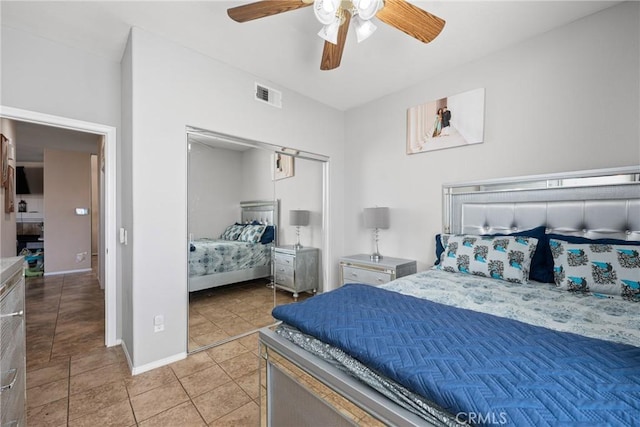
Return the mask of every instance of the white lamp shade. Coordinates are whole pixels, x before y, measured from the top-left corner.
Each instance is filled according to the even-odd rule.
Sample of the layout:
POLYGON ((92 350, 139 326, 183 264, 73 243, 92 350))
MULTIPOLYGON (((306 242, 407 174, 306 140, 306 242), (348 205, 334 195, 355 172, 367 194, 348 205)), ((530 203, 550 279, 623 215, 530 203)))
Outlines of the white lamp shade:
POLYGON ((337 13, 341 4, 341 0, 315 0, 313 6, 315 15, 319 22, 324 25, 328 25, 338 20, 337 13))
POLYGON ((352 21, 354 23, 357 39, 358 44, 363 41, 373 34, 373 32, 378 28, 372 22, 367 20, 363 20, 359 15, 355 15, 352 21))
POLYGON ((305 226, 309 225, 310 211, 306 210, 289 210, 289 221, 290 225, 295 226, 305 226))
POLYGON ((330 43, 337 45, 338 34, 339 32, 340 22, 341 21, 337 20, 329 25, 325 25, 318 33, 320 37, 330 43))
POLYGON ((364 208, 364 224, 366 228, 388 229, 390 224, 389 207, 374 207, 372 208, 364 208))
POLYGON ((358 15, 364 20, 368 20, 374 17, 378 10, 383 6, 382 0, 353 0, 353 4, 356 10, 358 15))

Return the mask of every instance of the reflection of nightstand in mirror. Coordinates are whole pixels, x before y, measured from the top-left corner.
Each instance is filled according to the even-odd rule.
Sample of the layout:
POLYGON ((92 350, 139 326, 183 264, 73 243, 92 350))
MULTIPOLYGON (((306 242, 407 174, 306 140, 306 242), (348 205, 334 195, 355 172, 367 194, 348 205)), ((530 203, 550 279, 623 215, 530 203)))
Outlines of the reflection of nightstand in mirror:
POLYGON ((372 285, 381 285, 397 278, 416 273, 417 271, 417 264, 415 260, 387 257, 386 256, 378 261, 371 261, 370 255, 363 254, 348 256, 340 258, 340 286, 349 283, 360 283, 372 285))
POLYGON ((312 291, 315 293, 318 287, 319 251, 317 248, 305 247, 297 249, 293 246, 280 246, 274 248, 274 283, 277 288, 286 290, 293 293, 294 300, 297 300, 299 293, 306 291, 312 291))

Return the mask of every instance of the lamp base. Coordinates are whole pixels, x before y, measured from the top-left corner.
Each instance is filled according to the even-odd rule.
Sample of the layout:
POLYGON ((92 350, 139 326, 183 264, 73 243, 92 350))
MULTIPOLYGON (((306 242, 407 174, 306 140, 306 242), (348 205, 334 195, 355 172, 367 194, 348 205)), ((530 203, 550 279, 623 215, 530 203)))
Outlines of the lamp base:
POLYGON ((383 259, 383 256, 378 253, 375 253, 370 255, 370 260, 374 262, 378 262, 383 259))

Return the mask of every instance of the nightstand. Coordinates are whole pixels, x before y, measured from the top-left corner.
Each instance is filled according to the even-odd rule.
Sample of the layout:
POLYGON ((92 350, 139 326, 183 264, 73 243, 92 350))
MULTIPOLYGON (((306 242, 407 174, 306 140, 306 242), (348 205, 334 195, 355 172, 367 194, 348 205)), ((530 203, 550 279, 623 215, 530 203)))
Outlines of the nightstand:
POLYGON ((381 285, 397 278, 416 273, 417 271, 417 264, 415 260, 388 257, 384 257, 380 260, 376 262, 370 260, 370 255, 366 254, 359 254, 357 255, 347 256, 340 258, 340 286, 349 283, 361 283, 371 285, 381 285))
POLYGON ((316 292, 318 287, 319 259, 319 251, 317 248, 305 247, 297 249, 293 246, 279 246, 273 248, 274 254, 274 285, 278 288, 286 290, 293 293, 294 300, 296 301, 300 292, 309 291, 316 292))

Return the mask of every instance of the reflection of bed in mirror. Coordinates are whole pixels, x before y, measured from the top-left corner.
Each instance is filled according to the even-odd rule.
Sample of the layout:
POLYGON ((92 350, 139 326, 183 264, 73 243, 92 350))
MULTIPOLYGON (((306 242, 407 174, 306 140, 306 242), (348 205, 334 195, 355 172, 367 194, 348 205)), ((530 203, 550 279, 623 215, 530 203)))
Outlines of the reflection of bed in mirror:
POLYGON ((284 322, 276 332, 266 328, 260 331, 261 352, 266 374, 261 379, 262 425, 403 425, 576 425, 637 425, 637 399, 628 397, 640 394, 640 334, 637 327, 637 308, 640 300, 638 250, 640 243, 640 167, 633 167, 604 171, 593 171, 458 185, 444 186, 444 227, 440 242, 447 235, 448 245, 441 247, 440 266, 376 287, 352 283, 297 304, 278 306, 273 316, 284 322), (508 264, 523 277, 507 276, 507 262, 497 260, 505 242, 527 245, 532 270, 508 264), (463 256, 473 259, 469 253, 482 253, 483 263, 504 265, 504 275, 480 274, 473 260, 467 273, 463 256), (590 287, 582 290, 566 286, 579 269, 588 278, 590 287), (596 290, 597 277, 612 278, 617 271, 616 282, 605 290, 596 290), (606 274, 598 273, 603 256, 615 267, 606 274), (537 246, 543 250, 536 268, 542 279, 532 279, 537 246), (581 250, 575 261, 588 257, 592 262, 573 263, 569 254, 581 250), (487 241, 488 253, 475 250, 487 241))
POLYGON ((220 236, 194 239, 190 242, 189 253, 189 292, 197 291, 260 278, 269 278, 271 274, 271 247, 277 243, 278 209, 278 202, 273 200, 264 201, 246 201, 240 203, 241 213, 239 220, 235 224, 230 224, 220 236))

